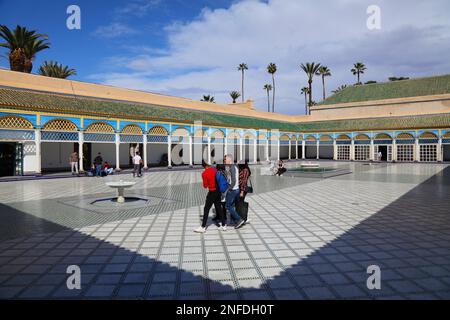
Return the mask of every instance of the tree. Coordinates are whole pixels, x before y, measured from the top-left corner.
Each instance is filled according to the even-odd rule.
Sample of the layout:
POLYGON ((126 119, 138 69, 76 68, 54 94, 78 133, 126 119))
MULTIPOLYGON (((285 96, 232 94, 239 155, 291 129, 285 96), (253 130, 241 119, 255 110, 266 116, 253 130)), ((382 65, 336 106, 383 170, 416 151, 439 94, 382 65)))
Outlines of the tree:
POLYGON ((408 77, 389 77, 388 80, 391 81, 398 81, 407 80, 410 78, 408 77))
POLYGON ((69 67, 65 65, 59 64, 57 62, 51 61, 45 61, 40 67, 38 73, 41 75, 50 77, 59 78, 65 79, 69 77, 69 76, 76 75, 76 70, 69 67))
POLYGON ((308 87, 304 87, 301 89, 301 93, 304 95, 305 99, 305 115, 309 114, 308 113, 308 102, 307 98, 309 93, 309 89, 308 87))
POLYGON ((312 63, 301 64, 301 68, 306 74, 308 78, 309 99, 309 115, 311 110, 312 94, 312 86, 313 78, 318 72, 321 66, 321 64, 312 62, 312 63))
POLYGON ((361 84, 360 79, 360 75, 365 73, 363 72, 367 69, 363 63, 359 62, 358 62, 354 64, 354 68, 351 69, 351 73, 352 71, 353 75, 357 75, 357 84, 361 84))
POLYGON ((200 100, 206 102, 215 103, 215 99, 214 96, 208 95, 203 95, 203 98, 200 100))
POLYGON ((230 96, 233 100, 233 103, 236 103, 236 99, 237 99, 242 95, 237 91, 232 91, 230 92, 230 96))
POLYGON ((366 84, 373 84, 377 83, 377 81, 371 80, 366 82, 364 83, 366 84))
POLYGON ((325 77, 330 76, 331 76, 331 73, 329 68, 325 66, 321 66, 316 74, 317 76, 321 76, 322 77, 323 95, 323 99, 324 101, 326 97, 325 84, 325 77))
POLYGON ((267 91, 268 105, 268 112, 270 112, 270 95, 269 93, 272 89, 272 85, 268 84, 265 84, 263 88, 263 89, 267 91))
POLYGON ((4 39, 7 42, 0 43, 0 47, 3 47, 9 49, 9 53, 8 57, 10 65, 10 69, 14 71, 25 72, 31 73, 32 67, 32 61, 37 53, 45 49, 49 48, 49 44, 46 40, 48 39, 47 35, 37 33, 33 30, 28 30, 24 27, 17 25, 15 29, 11 31, 6 25, 0 25, 0 37, 4 39))
POLYGON ((336 94, 342 91, 348 87, 347 85, 342 85, 340 86, 335 90, 331 92, 335 94, 336 94))
POLYGON ((272 76, 272 87, 273 91, 272 96, 272 112, 274 112, 275 108, 275 82, 274 75, 277 71, 277 67, 275 63, 269 63, 267 67, 267 72, 271 74, 272 76))
POLYGON ((243 63, 240 63, 238 67, 238 71, 241 71, 242 75, 241 78, 242 102, 244 102, 244 74, 245 70, 248 70, 248 68, 247 64, 243 63))

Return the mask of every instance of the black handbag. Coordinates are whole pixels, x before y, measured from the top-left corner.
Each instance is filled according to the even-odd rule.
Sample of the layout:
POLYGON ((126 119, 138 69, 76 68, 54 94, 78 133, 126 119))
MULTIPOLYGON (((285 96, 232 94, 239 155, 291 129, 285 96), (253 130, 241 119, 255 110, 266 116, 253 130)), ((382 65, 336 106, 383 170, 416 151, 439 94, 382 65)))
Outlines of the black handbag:
POLYGON ((242 219, 245 221, 247 220, 248 214, 248 202, 245 201, 241 199, 241 200, 238 201, 236 205, 236 210, 241 218, 242 219))
POLYGON ((249 187, 248 184, 245 188, 245 192, 248 193, 252 193, 254 192, 251 180, 249 177, 250 185, 249 187))

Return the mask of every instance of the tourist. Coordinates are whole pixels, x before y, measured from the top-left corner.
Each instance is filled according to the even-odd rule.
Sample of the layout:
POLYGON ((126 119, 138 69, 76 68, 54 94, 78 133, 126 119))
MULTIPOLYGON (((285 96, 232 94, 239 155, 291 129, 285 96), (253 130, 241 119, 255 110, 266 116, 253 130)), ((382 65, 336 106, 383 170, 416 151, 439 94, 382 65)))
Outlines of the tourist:
POLYGON ((101 177, 102 167, 103 160, 100 151, 94 160, 95 170, 95 176, 97 177, 101 177))
POLYGON ((137 176, 140 177, 142 176, 141 169, 142 162, 143 162, 141 157, 140 156, 138 151, 136 151, 135 155, 133 158, 133 163, 134 167, 133 172, 133 177, 137 176))
POLYGON ((283 176, 283 172, 284 174, 287 170, 284 166, 284 162, 280 159, 279 161, 278 159, 278 163, 277 167, 278 166, 276 174, 278 176, 283 176))
POLYGON ((204 161, 202 164, 204 170, 202 173, 203 187, 208 190, 204 207, 203 217, 201 226, 193 231, 199 233, 204 233, 206 230, 206 226, 210 210, 213 204, 215 208, 217 215, 222 218, 222 226, 221 230, 225 231, 226 227, 221 208, 221 194, 216 181, 216 170, 204 161))
MULTIPOLYGON (((240 163, 238 167, 239 169, 239 179, 240 195, 239 206, 240 208, 244 208, 245 204, 245 198, 248 192, 253 192, 253 188, 251 185, 249 188, 248 184, 251 175, 251 171, 247 161, 243 162, 245 163, 240 163)), ((248 212, 242 213, 244 212, 239 212, 239 215, 240 213, 242 219, 244 219, 245 223, 249 222, 248 216, 248 212)))
POLYGON ((113 174, 113 169, 110 164, 106 161, 105 161, 103 166, 103 170, 106 176, 110 174, 113 174))
POLYGON ((378 161, 381 161, 382 159, 382 153, 380 150, 377 154, 378 161))
POLYGON ((219 228, 220 226, 218 221, 222 221, 222 228, 224 225, 226 229, 226 225, 227 217, 225 203, 226 195, 228 188, 228 184, 226 176, 225 168, 225 164, 217 164, 216 167, 216 180, 218 188, 221 193, 221 210, 222 216, 220 216, 213 208, 213 210, 216 214, 216 216, 212 219, 219 228))
POLYGON ((237 229, 243 226, 245 222, 239 215, 236 210, 236 205, 240 198, 239 179, 238 181, 239 174, 237 166, 233 163, 233 159, 232 155, 225 155, 225 161, 227 177, 229 187, 226 196, 226 208, 230 213, 231 220, 235 221, 235 228, 237 229))
POLYGON ((75 150, 73 153, 71 153, 69 161, 70 160, 71 171, 72 175, 77 175, 79 174, 78 167, 78 163, 79 159, 78 154, 75 150))

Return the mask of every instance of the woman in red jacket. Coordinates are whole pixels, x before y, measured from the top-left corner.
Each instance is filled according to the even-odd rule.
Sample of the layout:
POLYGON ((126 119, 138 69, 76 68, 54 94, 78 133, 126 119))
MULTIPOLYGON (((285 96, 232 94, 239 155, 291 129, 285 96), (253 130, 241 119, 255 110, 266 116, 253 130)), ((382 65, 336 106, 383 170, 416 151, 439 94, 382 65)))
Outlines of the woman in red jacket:
POLYGON ((221 194, 217 186, 216 179, 216 170, 207 163, 203 162, 203 166, 205 170, 202 173, 203 187, 208 189, 208 195, 207 193, 204 210, 202 225, 198 228, 193 231, 199 233, 204 233, 206 230, 206 225, 211 207, 212 207, 213 203, 215 208, 217 215, 222 218, 222 225, 221 230, 225 231, 226 229, 225 221, 223 217, 221 203, 221 194))

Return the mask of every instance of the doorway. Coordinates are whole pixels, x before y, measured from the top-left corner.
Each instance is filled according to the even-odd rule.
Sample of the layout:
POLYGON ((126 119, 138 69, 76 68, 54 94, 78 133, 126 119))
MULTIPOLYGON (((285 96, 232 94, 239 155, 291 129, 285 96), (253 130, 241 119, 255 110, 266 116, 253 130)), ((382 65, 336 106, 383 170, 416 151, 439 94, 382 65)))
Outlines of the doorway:
POLYGON ((446 144, 444 145, 443 146, 443 161, 447 161, 446 162, 450 161, 450 144, 446 144))
POLYGON ((379 160, 383 161, 387 161, 387 148, 388 150, 387 146, 378 146, 378 152, 381 152, 381 159, 379 160))
POLYGON ((0 143, 0 176, 11 176, 15 175, 16 149, 16 143, 0 143))

